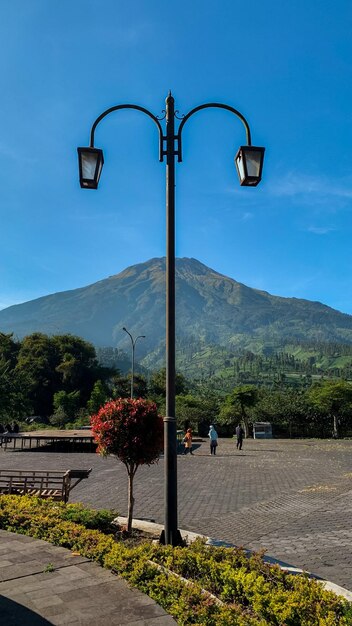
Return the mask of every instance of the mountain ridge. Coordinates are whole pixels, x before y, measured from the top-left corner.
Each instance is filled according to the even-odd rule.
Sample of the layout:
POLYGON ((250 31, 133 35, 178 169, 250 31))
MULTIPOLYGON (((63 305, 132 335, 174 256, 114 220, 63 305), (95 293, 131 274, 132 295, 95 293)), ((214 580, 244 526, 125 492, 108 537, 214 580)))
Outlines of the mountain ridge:
MULTIPOLYGON (((309 340, 352 344, 352 316, 336 310, 320 302, 299 298, 275 296, 266 291, 252 288, 208 267, 196 259, 184 257, 176 260, 176 330, 178 339, 184 342, 197 340, 204 345, 219 345, 231 348, 244 347, 253 342, 283 345, 291 339, 305 341, 309 340)), ((139 345, 139 355, 162 354, 165 338, 165 257, 157 258, 130 266, 118 273, 83 287, 51 294, 20 304, 13 305, 0 311, 0 332, 12 332, 20 338, 33 332, 43 332, 49 334, 71 333, 80 336, 98 346, 128 347, 128 339, 122 331, 122 327, 126 326, 132 334, 143 334, 147 337, 139 345)))

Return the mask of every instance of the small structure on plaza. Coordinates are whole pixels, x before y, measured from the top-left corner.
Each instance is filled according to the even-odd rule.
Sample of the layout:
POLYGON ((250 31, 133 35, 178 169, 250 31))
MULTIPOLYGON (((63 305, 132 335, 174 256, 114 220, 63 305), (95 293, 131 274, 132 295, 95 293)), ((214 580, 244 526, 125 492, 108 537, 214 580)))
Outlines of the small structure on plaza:
POLYGON ((253 438, 256 439, 271 439, 272 437, 272 427, 271 423, 267 422, 256 422, 254 423, 253 424, 253 438))

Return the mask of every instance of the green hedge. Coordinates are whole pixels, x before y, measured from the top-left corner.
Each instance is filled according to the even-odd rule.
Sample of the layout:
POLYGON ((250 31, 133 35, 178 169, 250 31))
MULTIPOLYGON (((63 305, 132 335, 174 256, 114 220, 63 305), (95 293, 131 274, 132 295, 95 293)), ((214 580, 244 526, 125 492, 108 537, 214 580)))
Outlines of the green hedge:
POLYGON ((248 558, 242 549, 219 548, 207 546, 200 540, 188 547, 176 548, 145 542, 133 547, 124 541, 116 541, 111 534, 110 522, 115 514, 111 511, 95 511, 79 505, 58 503, 26 496, 0 496, 0 528, 43 539, 78 552, 112 570, 154 599, 174 617, 180 626, 194 624, 209 626, 352 626, 352 604, 330 592, 325 591, 320 584, 303 576, 284 573, 279 567, 265 564, 260 553, 248 558), (158 569, 154 564, 167 568, 168 572, 158 569))

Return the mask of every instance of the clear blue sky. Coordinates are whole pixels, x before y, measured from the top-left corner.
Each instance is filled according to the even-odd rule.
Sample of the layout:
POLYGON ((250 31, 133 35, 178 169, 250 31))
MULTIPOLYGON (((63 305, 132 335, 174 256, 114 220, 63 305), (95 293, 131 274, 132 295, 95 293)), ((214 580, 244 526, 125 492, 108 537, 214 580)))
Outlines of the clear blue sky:
POLYGON ((179 0, 176 4, 159 0, 29 0, 1 0, 0 5, 1 128, 0 139, 0 308, 58 291, 81 287, 119 272, 128 266, 165 254, 165 166, 158 161, 157 131, 153 123, 139 112, 115 112, 97 127, 96 145, 104 150, 105 164, 98 192, 79 189, 76 146, 88 144, 91 124, 102 111, 118 103, 136 103, 160 115, 170 88, 181 114, 204 102, 220 101, 238 108, 250 122, 253 144, 267 146, 262 184, 252 189, 239 187, 233 159, 239 145, 246 143, 244 129, 237 119, 225 111, 201 111, 186 124, 183 136, 185 161, 177 166, 177 256, 194 257, 218 271, 249 285, 278 295, 318 300, 352 315, 352 36, 352 3, 347 0, 297 0, 293 2, 278 0, 179 0))

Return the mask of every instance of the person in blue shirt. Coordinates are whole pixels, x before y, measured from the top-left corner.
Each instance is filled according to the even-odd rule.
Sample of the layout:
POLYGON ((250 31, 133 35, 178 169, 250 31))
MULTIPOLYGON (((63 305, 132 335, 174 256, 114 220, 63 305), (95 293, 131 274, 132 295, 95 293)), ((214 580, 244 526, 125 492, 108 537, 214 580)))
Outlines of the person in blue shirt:
POLYGON ((212 454, 216 455, 216 450, 218 443, 218 435, 213 425, 210 425, 210 429, 208 434, 210 441, 210 452, 211 456, 212 454))

